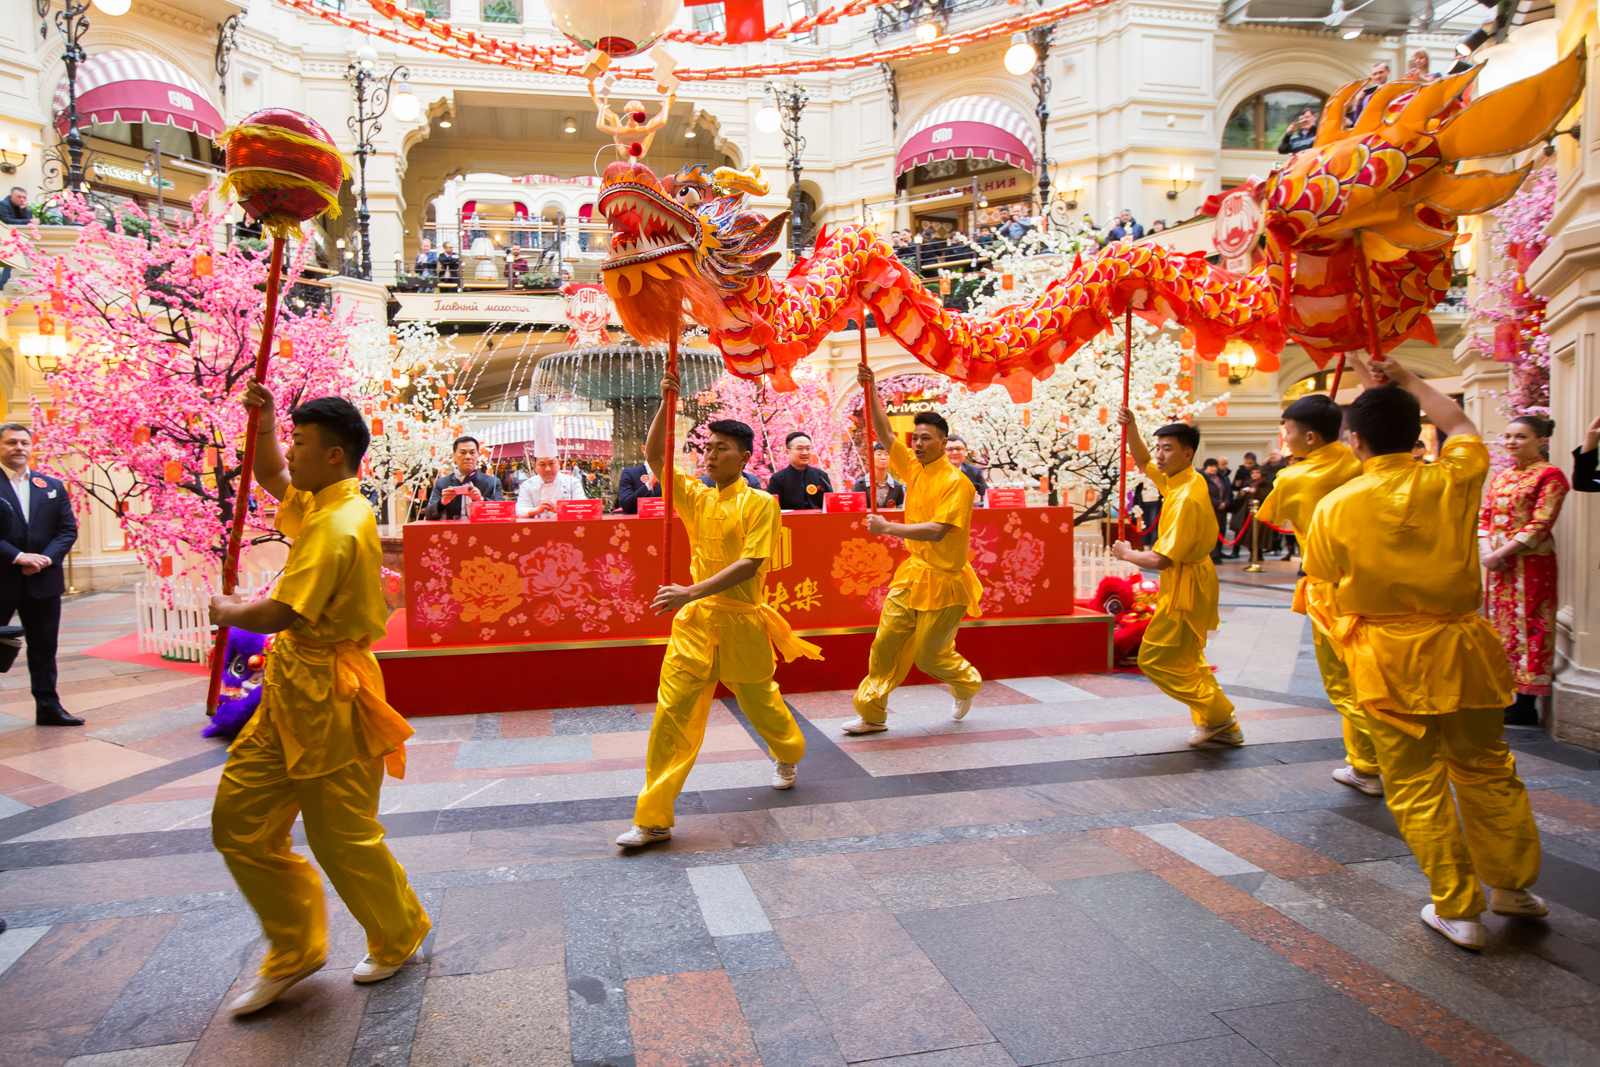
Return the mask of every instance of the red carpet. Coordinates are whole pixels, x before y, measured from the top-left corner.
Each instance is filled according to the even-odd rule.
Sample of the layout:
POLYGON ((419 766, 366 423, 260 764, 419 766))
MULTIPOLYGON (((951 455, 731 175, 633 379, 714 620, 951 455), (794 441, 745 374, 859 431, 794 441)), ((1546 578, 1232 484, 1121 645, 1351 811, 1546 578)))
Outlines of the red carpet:
POLYGON ((83 651, 83 654, 115 661, 205 676, 209 676, 209 668, 206 664, 187 663, 165 660, 153 653, 140 653, 138 649, 137 634, 132 633, 83 651))

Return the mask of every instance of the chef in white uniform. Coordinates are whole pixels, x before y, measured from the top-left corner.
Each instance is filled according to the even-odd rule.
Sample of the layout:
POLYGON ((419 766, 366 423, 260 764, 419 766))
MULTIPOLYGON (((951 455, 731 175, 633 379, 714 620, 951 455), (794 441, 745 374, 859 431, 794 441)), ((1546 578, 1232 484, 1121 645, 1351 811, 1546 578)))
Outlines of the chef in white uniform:
POLYGON ((534 445, 535 459, 533 475, 524 481, 518 492, 516 511, 518 518, 555 518, 556 501, 581 499, 585 497, 580 477, 558 469, 554 422, 547 417, 537 419, 534 430, 534 445))

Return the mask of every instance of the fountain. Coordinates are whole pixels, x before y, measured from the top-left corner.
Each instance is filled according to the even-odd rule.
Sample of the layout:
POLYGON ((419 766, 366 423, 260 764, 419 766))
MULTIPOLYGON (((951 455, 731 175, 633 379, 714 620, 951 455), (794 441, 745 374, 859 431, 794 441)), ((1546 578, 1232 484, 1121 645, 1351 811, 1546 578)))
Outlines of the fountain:
MULTIPOLYGON (((667 347, 623 344, 587 348, 541 358, 533 368, 526 391, 543 396, 572 395, 591 400, 603 400, 613 411, 611 484, 616 485, 621 469, 642 461, 644 440, 659 403, 659 384, 666 367, 667 347)), ((710 387, 725 370, 721 355, 713 351, 680 347, 678 358, 683 397, 687 402, 710 387)))

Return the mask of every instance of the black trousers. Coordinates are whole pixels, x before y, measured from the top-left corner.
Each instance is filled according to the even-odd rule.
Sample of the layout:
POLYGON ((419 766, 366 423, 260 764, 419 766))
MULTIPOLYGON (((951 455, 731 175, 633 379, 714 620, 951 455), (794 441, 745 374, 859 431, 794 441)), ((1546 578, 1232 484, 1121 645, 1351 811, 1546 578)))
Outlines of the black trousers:
POLYGON ((13 615, 17 615, 24 630, 25 649, 32 691, 37 708, 55 708, 60 706, 57 690, 57 653, 61 608, 61 595, 35 598, 23 591, 18 599, 0 601, 0 625, 9 625, 13 615))

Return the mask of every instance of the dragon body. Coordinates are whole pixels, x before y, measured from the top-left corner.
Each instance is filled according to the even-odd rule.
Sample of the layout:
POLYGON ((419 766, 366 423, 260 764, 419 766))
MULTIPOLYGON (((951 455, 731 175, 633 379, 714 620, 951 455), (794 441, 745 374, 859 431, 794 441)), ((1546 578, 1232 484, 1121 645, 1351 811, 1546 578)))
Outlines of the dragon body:
POLYGON ((1354 130, 1342 130, 1342 109, 1361 84, 1348 85, 1328 101, 1318 143, 1254 187, 1266 217, 1267 258, 1245 275, 1221 270, 1198 254, 1178 254, 1152 243, 1114 242, 1087 260, 1081 259, 1037 297, 984 318, 946 309, 872 229, 850 224, 820 234, 813 252, 781 279, 770 274, 783 256, 773 249, 787 220, 745 209, 745 195, 767 191, 760 173, 692 166, 663 181, 640 162, 615 162, 605 172, 597 205, 613 231, 603 278, 624 325, 640 340, 662 342, 679 334, 687 317, 706 326, 732 374, 790 387, 789 370, 849 320, 868 314, 923 364, 975 390, 1001 383, 1019 402, 1063 360, 1129 310, 1159 325, 1172 320, 1193 333, 1197 354, 1212 359, 1234 338, 1252 345, 1263 370, 1277 369, 1277 353, 1293 338, 1321 365, 1334 353, 1369 347, 1374 333, 1385 350, 1409 336, 1432 337, 1427 314, 1447 292, 1457 215, 1491 209, 1512 195, 1526 171, 1457 173, 1457 161, 1509 155, 1547 138, 1582 86, 1583 59, 1576 54, 1541 74, 1465 104, 1475 71, 1427 84, 1400 81, 1376 93, 1354 130), (1371 292, 1369 322, 1362 290, 1371 292))

